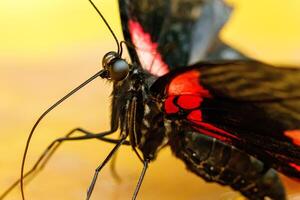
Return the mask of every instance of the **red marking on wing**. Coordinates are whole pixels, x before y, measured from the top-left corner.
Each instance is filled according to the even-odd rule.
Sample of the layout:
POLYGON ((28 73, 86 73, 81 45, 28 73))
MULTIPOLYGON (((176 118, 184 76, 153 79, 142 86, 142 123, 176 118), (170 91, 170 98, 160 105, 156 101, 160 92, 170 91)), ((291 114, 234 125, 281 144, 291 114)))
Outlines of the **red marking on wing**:
POLYGON ((285 131, 284 134, 286 136, 290 138, 294 144, 300 146, 300 130, 287 130, 289 131, 285 131))
POLYGON ((171 96, 167 98, 164 105, 166 113, 170 114, 177 113, 179 110, 179 108, 174 104, 174 100, 175 96, 171 96))
POLYGON ((191 95, 186 95, 182 96, 179 96, 179 98, 177 102, 180 107, 184 109, 194 109, 200 106, 200 105, 203 100, 204 99, 199 96, 191 95))
POLYGON ((200 72, 196 70, 191 70, 184 73, 180 74, 173 79, 168 86, 167 90, 167 94, 170 95, 180 95, 178 96, 185 95, 197 95, 202 98, 209 97, 211 97, 208 90, 207 90, 201 85, 200 84, 200 72))
POLYGON ((167 88, 167 94, 168 96, 165 102, 165 109, 167 114, 173 114, 178 112, 179 108, 184 110, 187 109, 196 109, 190 112, 189 112, 186 119, 193 123, 193 127, 197 130, 203 134, 213 137, 222 141, 228 142, 230 143, 232 139, 239 139, 238 137, 209 123, 203 122, 201 108, 201 104, 204 98, 210 98, 212 97, 207 89, 204 88, 200 83, 200 72, 196 70, 191 70, 178 75, 172 79, 167 88), (179 107, 178 107, 174 104, 174 100, 175 96, 178 96, 178 99, 176 103, 179 107))
POLYGON ((289 165, 295 169, 300 172, 300 166, 294 163, 289 163, 289 165))
POLYGON ((136 48, 136 51, 139 57, 139 59, 143 68, 148 71, 152 74, 157 76, 161 76, 169 72, 169 69, 166 63, 163 61, 161 56, 157 49, 158 45, 158 43, 152 42, 150 34, 145 32, 142 27, 138 22, 132 20, 128 20, 128 25, 131 37, 133 43, 136 48))
POLYGON ((195 111, 190 112, 188 116, 187 115, 187 119, 188 119, 196 123, 201 122, 202 120, 202 112, 199 110, 193 110, 195 111))
POLYGON ((193 110, 187 117, 187 119, 203 128, 200 128, 202 131, 204 127, 208 132, 205 133, 208 133, 209 131, 209 136, 212 136, 218 139, 221 139, 218 137, 222 137, 222 140, 229 140, 234 138, 235 139, 239 139, 238 137, 226 131, 214 126, 214 125, 207 123, 202 121, 202 114, 200 110, 193 110))
POLYGON ((201 103, 205 97, 211 97, 208 90, 207 90, 203 87, 200 84, 200 72, 196 70, 192 70, 185 72, 176 76, 176 77, 172 79, 167 87, 167 94, 168 96, 165 102, 165 109, 168 114, 173 113, 179 112, 179 108, 177 108, 173 101, 175 96, 179 96, 179 98, 177 102, 179 106, 183 109, 191 109, 199 107, 201 103))

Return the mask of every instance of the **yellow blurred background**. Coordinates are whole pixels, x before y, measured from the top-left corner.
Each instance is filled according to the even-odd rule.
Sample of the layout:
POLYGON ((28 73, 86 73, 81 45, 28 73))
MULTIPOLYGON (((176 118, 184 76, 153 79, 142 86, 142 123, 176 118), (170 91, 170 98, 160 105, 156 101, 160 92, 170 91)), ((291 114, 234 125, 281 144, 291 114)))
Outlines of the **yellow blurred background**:
MULTIPOLYGON (((0 0, 0 68, 1 72, 0 85, 1 102, 0 107, 0 193, 15 180, 19 177, 21 158, 28 133, 34 122, 42 112, 55 101, 100 69, 100 62, 104 53, 115 49, 115 44, 106 27, 86 0, 53 0, 49 1, 25 0, 0 0)), ((252 57, 269 63, 280 64, 300 65, 300 0, 227 0, 235 9, 229 22, 222 32, 223 40, 252 57)), ((70 200, 83 199, 95 169, 113 146, 95 140, 64 143, 44 171, 25 188, 29 200, 70 200)), ((110 113, 109 97, 111 89, 111 85, 101 80, 96 80, 50 114, 41 124, 32 142, 27 163, 27 170, 47 145, 54 139, 63 135, 73 128, 79 126, 95 132, 108 130, 110 113)), ((172 156, 170 150, 166 148, 158 157, 157 161, 151 164, 138 198, 143 200, 158 199, 168 200, 219 199, 235 199, 238 195, 227 188, 212 184, 208 184, 186 170, 182 162, 172 156)), ((123 181, 119 184, 112 178, 108 165, 102 172, 95 189, 92 199, 110 199, 117 200, 130 199, 142 167, 135 155, 128 147, 122 147, 118 155, 117 168, 123 181)), ((106 0, 94 0, 116 33, 118 38, 122 38, 117 2, 106 0)), ((283 178, 290 195, 300 194, 300 185, 289 179, 283 178)), ((15 190, 7 199, 14 200, 20 199, 19 191, 15 190)))

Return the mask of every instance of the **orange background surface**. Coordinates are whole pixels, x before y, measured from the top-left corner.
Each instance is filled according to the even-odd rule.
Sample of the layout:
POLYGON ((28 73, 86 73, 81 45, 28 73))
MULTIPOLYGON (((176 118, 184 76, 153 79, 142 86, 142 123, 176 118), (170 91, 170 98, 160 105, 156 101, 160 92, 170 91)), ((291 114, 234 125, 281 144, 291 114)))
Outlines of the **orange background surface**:
MULTIPOLYGON (((101 68, 100 64, 103 54, 116 48, 114 42, 107 29, 86 0, 53 0, 49 1, 19 0, 0 0, 0 68, 1 72, 0 85, 1 96, 0 117, 0 193, 19 176, 21 159, 27 136, 34 121, 50 105, 101 68)), ((229 22, 222 32, 222 39, 250 56, 270 63, 300 65, 300 0, 227 0, 236 8, 229 22)), ((27 200, 68 200, 85 199, 85 193, 96 168, 113 146, 95 140, 64 143, 44 171, 31 182, 26 188, 27 200)), ((27 170, 47 145, 54 139, 63 135, 73 128, 80 126, 96 132, 108 130, 109 126, 111 85, 99 79, 83 89, 49 115, 41 124, 32 142, 27 163, 27 170)), ((140 192, 139 199, 147 200, 154 199, 173 200, 224 199, 236 199, 239 195, 228 188, 213 184, 208 184, 191 173, 187 172, 182 162, 173 157, 168 148, 161 152, 156 161, 151 164, 140 192)), ((108 166, 102 171, 92 199, 110 199, 115 200, 130 199, 142 167, 135 155, 129 147, 122 147, 118 155, 117 170, 122 178, 122 183, 117 183, 112 177, 108 166)), ((118 9, 116 1, 98 0, 96 3, 120 39, 122 38, 118 9)), ((291 199, 296 199, 297 192, 300 196, 300 185, 292 180, 283 178, 291 199)), ((20 192, 16 190, 6 199, 11 200, 20 199, 20 192)))

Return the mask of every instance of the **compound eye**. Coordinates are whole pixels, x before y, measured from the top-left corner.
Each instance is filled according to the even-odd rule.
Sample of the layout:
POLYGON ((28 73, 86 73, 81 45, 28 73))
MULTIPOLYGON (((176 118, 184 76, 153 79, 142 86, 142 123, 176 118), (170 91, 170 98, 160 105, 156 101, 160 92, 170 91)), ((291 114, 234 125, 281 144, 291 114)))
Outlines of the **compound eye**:
POLYGON ((125 60, 121 59, 116 59, 112 61, 109 68, 111 79, 115 81, 120 81, 124 79, 128 75, 129 71, 129 65, 125 60))

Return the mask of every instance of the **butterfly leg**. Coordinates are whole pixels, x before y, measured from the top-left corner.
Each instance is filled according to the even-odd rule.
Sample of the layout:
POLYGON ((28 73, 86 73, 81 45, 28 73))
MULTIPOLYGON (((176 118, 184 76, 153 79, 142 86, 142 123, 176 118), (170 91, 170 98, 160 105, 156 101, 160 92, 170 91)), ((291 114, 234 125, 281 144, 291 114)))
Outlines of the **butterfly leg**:
MULTIPOLYGON (((61 144, 65 141, 77 140, 92 139, 98 139, 107 142, 112 143, 116 143, 119 141, 118 140, 111 139, 107 138, 104 137, 115 132, 115 130, 108 131, 101 133, 95 134, 81 128, 75 128, 63 137, 57 139, 52 142, 44 151, 30 170, 25 173, 23 177, 27 179, 27 183, 30 177, 32 178, 43 169, 49 160, 61 144), (70 137, 76 132, 80 132, 84 134, 83 136, 74 137, 70 137)), ((0 200, 4 199, 19 183, 21 179, 18 179, 0 196, 0 200)), ((125 142, 123 144, 127 145, 129 144, 125 142)))
POLYGON ((108 162, 119 148, 125 141, 126 143, 126 137, 127 136, 123 137, 117 142, 115 146, 111 151, 107 157, 105 159, 96 169, 91 183, 88 189, 87 194, 86 200, 89 200, 92 194, 95 184, 97 180, 98 175, 101 170, 108 162))
POLYGON ((147 160, 144 161, 144 166, 140 176, 136 187, 133 195, 132 200, 135 200, 137 196, 140 189, 142 183, 144 179, 145 174, 148 168, 148 165, 149 161, 147 160))

